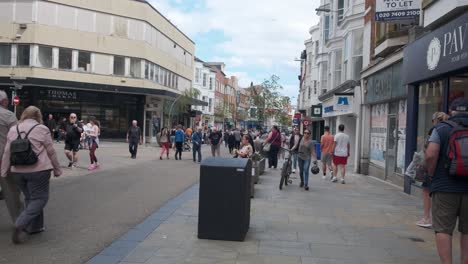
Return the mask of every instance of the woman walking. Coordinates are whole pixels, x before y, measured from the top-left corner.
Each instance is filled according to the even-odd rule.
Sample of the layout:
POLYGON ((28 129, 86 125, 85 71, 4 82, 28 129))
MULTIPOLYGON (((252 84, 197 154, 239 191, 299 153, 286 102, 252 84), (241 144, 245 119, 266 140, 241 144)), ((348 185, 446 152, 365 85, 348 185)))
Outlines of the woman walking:
POLYGON ((164 127, 161 132, 160 135, 160 139, 159 141, 162 147, 162 149, 160 155, 160 160, 164 159, 163 158, 164 153, 166 153, 167 159, 169 159, 169 154, 170 144, 169 139, 170 141, 170 135, 167 127, 164 127))
MULTIPOLYGON (((432 206, 430 194, 430 179, 426 175, 425 180, 422 184, 422 190, 424 214, 424 217, 415 224, 421 227, 428 228, 432 227, 431 214, 431 208, 432 206)), ((434 128, 437 124, 443 121, 446 121, 449 117, 448 115, 442 112, 435 112, 432 117, 432 127, 428 133, 428 137, 424 145, 424 153, 427 147, 429 136, 431 135, 434 128)), ((422 171, 426 172, 426 168, 422 168, 422 171)))
POLYGON ((266 140, 266 142, 271 144, 268 158, 269 168, 273 167, 276 169, 278 165, 278 153, 280 149, 282 140, 281 135, 277 126, 273 126, 273 127, 266 140))
POLYGON ((4 155, 2 159, 1 170, 1 176, 6 177, 10 170, 12 176, 25 198, 25 207, 15 222, 15 229, 12 236, 12 242, 18 244, 23 242, 25 232, 31 234, 35 234, 44 231, 44 219, 43 210, 48 201, 49 195, 49 182, 52 170, 55 177, 61 176, 62 172, 56 153, 54 149, 49 129, 42 124, 42 115, 40 110, 34 106, 29 106, 23 111, 19 124, 11 128, 7 136, 7 140, 4 155), (13 157, 17 164, 23 164, 28 163, 23 159, 19 158, 18 149, 13 149, 12 155, 11 143, 15 140, 15 146, 18 141, 19 134, 24 140, 26 137, 31 145, 31 149, 37 157, 37 161, 30 165, 17 165, 11 164, 11 158, 13 157))
POLYGON ((91 163, 87 170, 91 171, 96 169, 100 167, 99 166, 97 158, 95 153, 97 148, 99 147, 99 142, 100 128, 99 121, 97 121, 95 117, 91 117, 90 120, 90 127, 85 133, 88 138, 88 142, 86 142, 90 145, 88 146, 89 150, 90 160, 91 163))
POLYGON ((309 177, 309 171, 311 160, 312 155, 316 163, 315 144, 311 138, 311 134, 310 130, 306 129, 305 128, 303 138, 299 145, 298 152, 298 162, 300 174, 301 184, 300 182, 300 187, 304 187, 307 192, 309 189, 308 183, 309 177))

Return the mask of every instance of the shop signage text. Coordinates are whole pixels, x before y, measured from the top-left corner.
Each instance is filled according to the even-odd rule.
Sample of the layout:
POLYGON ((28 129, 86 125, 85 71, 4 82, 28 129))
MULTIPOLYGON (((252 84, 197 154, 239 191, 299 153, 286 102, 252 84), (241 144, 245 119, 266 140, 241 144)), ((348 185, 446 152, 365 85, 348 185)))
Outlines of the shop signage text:
POLYGON ((77 100, 77 93, 76 91, 58 90, 47 90, 47 95, 48 99, 70 100, 77 100))
POLYGON ((403 72, 405 76, 404 83, 409 84, 419 82, 444 74, 464 68, 468 66, 468 13, 465 13, 456 19, 444 25, 411 44, 405 48, 404 55, 403 72))
POLYGON ((395 99, 403 97, 407 95, 406 87, 402 85, 401 78, 401 67, 402 63, 399 62, 374 74, 369 76, 366 80, 367 82, 365 98, 365 103, 369 104, 381 102, 386 100, 395 99))
POLYGON ((420 14, 421 0, 376 0, 376 21, 382 21, 405 20, 414 20, 418 18, 420 14))
POLYGON ((348 95, 343 94, 339 95, 335 95, 330 101, 324 102, 322 107, 323 109, 323 117, 337 116, 352 113, 353 99, 354 99, 353 95, 348 95))

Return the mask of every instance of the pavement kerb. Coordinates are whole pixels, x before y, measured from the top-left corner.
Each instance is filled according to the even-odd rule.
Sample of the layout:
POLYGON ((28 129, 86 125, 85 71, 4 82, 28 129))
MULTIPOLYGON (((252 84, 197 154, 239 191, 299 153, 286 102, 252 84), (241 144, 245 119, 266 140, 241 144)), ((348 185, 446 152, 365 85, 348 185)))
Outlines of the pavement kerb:
POLYGON ((199 183, 196 183, 182 192, 182 193, 166 202, 162 207, 152 214, 139 224, 131 229, 112 243, 98 254, 86 262, 86 264, 116 264, 123 260, 130 252, 136 248, 139 243, 143 241, 168 218, 179 208, 186 202, 196 196, 199 188, 199 183))

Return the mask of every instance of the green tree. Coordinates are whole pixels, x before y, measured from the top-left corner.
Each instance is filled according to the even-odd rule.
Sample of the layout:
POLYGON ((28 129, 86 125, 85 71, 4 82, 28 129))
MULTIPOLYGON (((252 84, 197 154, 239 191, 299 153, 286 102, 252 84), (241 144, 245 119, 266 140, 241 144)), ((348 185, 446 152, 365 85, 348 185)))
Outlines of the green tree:
POLYGON ((173 116, 179 115, 183 113, 187 113, 190 109, 190 107, 193 103, 194 99, 197 99, 201 93, 200 92, 199 90, 195 88, 191 88, 186 90, 177 97, 176 99, 171 102, 171 107, 168 109, 169 113, 169 118, 170 120, 169 125, 172 125, 173 116))
POLYGON ((273 75, 268 79, 264 80, 262 84, 258 86, 254 86, 251 83, 250 92, 251 92, 250 101, 251 104, 257 107, 256 115, 258 120, 261 124, 265 125, 265 121, 270 118, 274 118, 279 121, 287 110, 286 109, 290 104, 290 98, 285 96, 280 95, 280 91, 284 88, 279 84, 280 79, 277 75, 273 75))

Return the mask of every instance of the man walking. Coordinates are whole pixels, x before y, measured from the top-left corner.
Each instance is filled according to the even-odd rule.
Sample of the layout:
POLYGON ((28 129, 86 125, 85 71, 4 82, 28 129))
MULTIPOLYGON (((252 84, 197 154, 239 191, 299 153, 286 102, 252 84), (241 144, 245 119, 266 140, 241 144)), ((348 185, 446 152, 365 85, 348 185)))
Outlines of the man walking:
POLYGON ((201 153, 202 139, 203 135, 202 134, 202 129, 200 126, 197 131, 192 134, 192 139, 193 149, 192 147, 193 153, 193 162, 196 162, 196 155, 198 152, 198 162, 201 163, 202 157, 201 153))
POLYGON ((66 125, 65 146, 65 154, 69 161, 68 168, 76 167, 78 159, 78 154, 81 136, 83 132, 83 125, 77 121, 77 115, 74 113, 70 113, 69 121, 66 125))
POLYGON ((212 157, 216 157, 216 153, 219 158, 220 156, 220 146, 222 142, 222 135, 221 133, 217 131, 217 128, 213 128, 213 129, 209 136, 209 139, 211 146, 212 157))
POLYGON ((131 153, 131 157, 132 159, 136 159, 138 147, 139 143, 141 145, 143 141, 142 140, 142 133, 140 127, 137 126, 137 121, 133 119, 132 124, 132 125, 128 130, 126 138, 127 143, 129 143, 129 152, 131 153))
POLYGON ((302 136, 298 128, 295 128, 294 131, 294 135, 291 136, 289 144, 289 147, 292 152, 292 164, 293 170, 292 168, 292 173, 295 173, 297 168, 298 158, 298 153, 299 145, 302 139, 302 136))
POLYGON ((175 134, 175 144, 176 148, 175 159, 177 160, 181 160, 182 150, 183 150, 183 146, 185 139, 185 134, 183 130, 181 125, 178 125, 175 134))
MULTIPOLYGON (((23 208, 23 205, 20 198, 20 192, 12 176, 7 174, 7 177, 0 177, 0 188, 1 186, 0 196, 4 199, 11 218, 14 223, 21 212, 23 208)), ((2 159, 6 142, 6 137, 10 128, 17 124, 17 120, 13 112, 7 110, 9 102, 6 92, 0 90, 0 161, 2 159)))
POLYGON ((452 264, 452 235, 458 220, 458 230, 461 234, 460 242, 461 264, 468 264, 468 182, 467 178, 468 159, 468 150, 466 147, 468 141, 465 136, 468 134, 468 99, 464 98, 457 98, 452 103, 450 108, 451 112, 451 116, 448 121, 441 122, 435 126, 428 141, 429 143, 425 153, 426 156, 427 172, 431 181, 430 188, 432 199, 432 226, 435 232, 437 249, 442 264, 452 264), (454 156, 450 155, 452 151, 456 152, 454 156), (456 130, 456 134, 451 131, 456 130))
POLYGON ((235 144, 234 148, 238 150, 240 149, 240 143, 242 135, 241 134, 239 130, 240 129, 235 129, 233 133, 234 133, 235 143, 235 144))
POLYGON ((50 114, 49 113, 47 123, 47 127, 49 128, 51 135, 53 141, 55 135, 56 129, 57 124, 56 123, 55 119, 54 119, 52 114, 50 114))
POLYGON ((333 182, 337 182, 338 180, 336 176, 338 175, 338 169, 341 168, 341 183, 345 185, 345 174, 348 157, 350 156, 350 140, 348 135, 344 133, 345 126, 343 124, 339 124, 339 132, 335 135, 334 139, 333 150, 333 154, 334 172, 332 180, 333 182))
POLYGON ((321 140, 321 158, 323 175, 322 179, 326 179, 327 165, 332 177, 330 179, 334 178, 332 162, 333 160, 333 153, 334 137, 335 136, 331 135, 329 126, 325 126, 324 129, 324 135, 322 135, 321 140))

